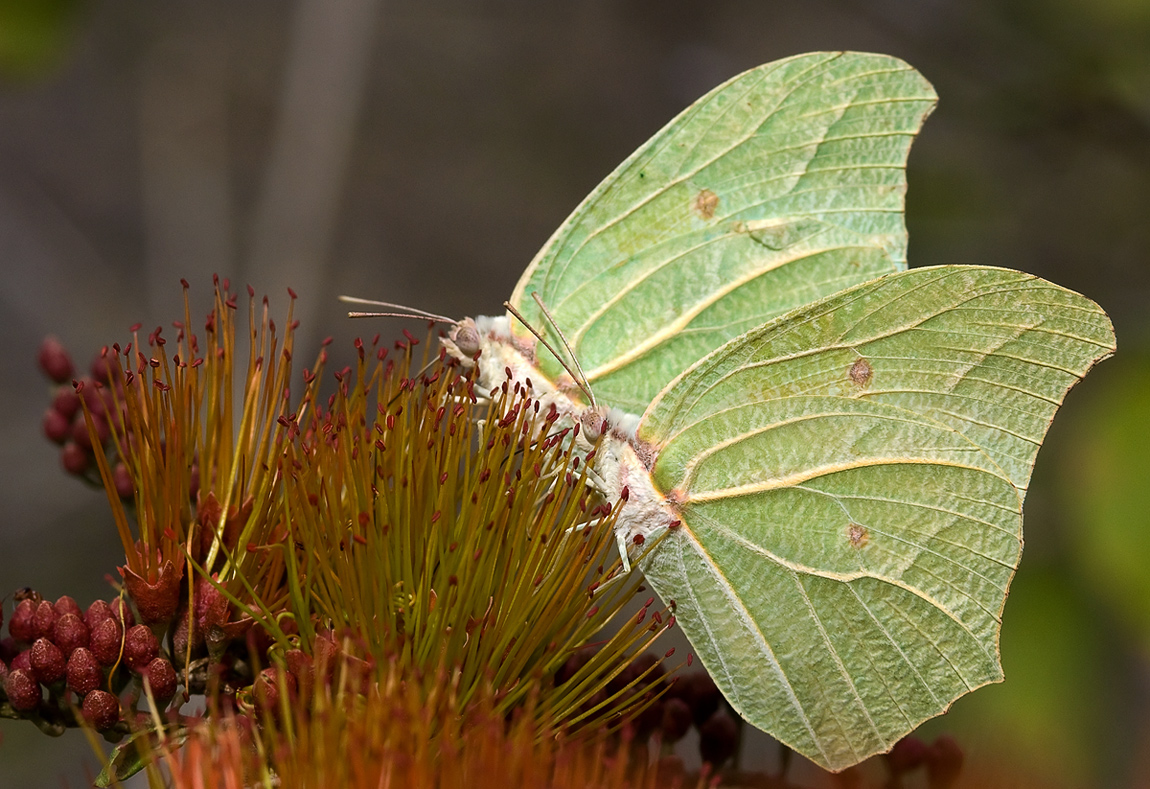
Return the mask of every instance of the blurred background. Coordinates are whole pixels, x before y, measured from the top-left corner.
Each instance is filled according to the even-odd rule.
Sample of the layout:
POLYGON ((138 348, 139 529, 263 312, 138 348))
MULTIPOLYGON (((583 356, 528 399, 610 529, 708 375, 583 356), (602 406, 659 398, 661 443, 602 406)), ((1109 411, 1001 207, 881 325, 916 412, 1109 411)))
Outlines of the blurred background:
MULTIPOLYGON (((908 204, 911 266, 973 262, 1022 269, 1088 294, 1113 316, 1121 349, 1070 396, 1051 432, 1027 500, 1026 553, 1005 610, 1002 647, 1007 681, 960 700, 949 715, 926 726, 923 737, 951 731, 965 748, 970 769, 1008 785, 1063 787, 1150 787, 1150 94, 1150 3, 1145 0, 805 0, 432 1, 404 4, 365 0, 166 0, 0 0, 0 370, 0 509, 0 591, 31 585, 51 598, 67 593, 86 603, 109 592, 104 577, 121 560, 103 494, 66 477, 39 424, 49 396, 34 360, 41 337, 56 333, 83 367, 100 345, 125 340, 129 324, 166 325, 182 314, 179 278, 190 281, 198 315, 206 312, 213 271, 268 294, 282 315, 288 285, 298 293, 305 361, 329 334, 342 354, 355 333, 400 333, 398 322, 349 325, 335 296, 344 293, 393 300, 454 316, 497 312, 532 255, 579 200, 622 159, 696 97, 728 77, 757 64, 813 49, 882 51, 905 58, 934 83, 942 100, 911 153, 908 204)), ((84 786, 95 761, 79 733, 52 741, 24 722, 0 721, 0 786, 84 786)))

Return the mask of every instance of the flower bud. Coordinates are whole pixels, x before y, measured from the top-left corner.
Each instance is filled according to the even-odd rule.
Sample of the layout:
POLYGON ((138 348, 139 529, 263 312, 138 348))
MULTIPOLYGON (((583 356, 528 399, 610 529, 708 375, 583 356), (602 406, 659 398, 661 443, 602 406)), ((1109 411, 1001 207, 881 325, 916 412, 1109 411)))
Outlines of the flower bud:
POLYGON ((72 613, 82 618, 83 612, 78 603, 71 596, 63 595, 54 603, 54 609, 58 617, 65 615, 63 614, 72 613))
POLYGON ((38 681, 28 672, 22 669, 15 669, 9 672, 5 682, 5 690, 9 702, 13 708, 21 712, 29 712, 36 709, 42 698, 42 690, 38 681))
POLYGON ((65 675, 67 662, 63 652, 53 643, 46 638, 39 638, 33 644, 30 650, 30 658, 33 674, 37 680, 47 685, 59 679, 65 675))
POLYGON ((103 600, 95 600, 88 608, 84 615, 84 620, 90 631, 94 631, 99 624, 105 619, 111 618, 113 614, 111 609, 107 602, 103 600))
POLYGON ((56 444, 62 444, 71 436, 72 426, 72 421, 54 409, 50 408, 45 413, 42 422, 42 429, 46 438, 56 444))
POLYGON ((961 772, 964 760, 963 752, 955 739, 948 735, 941 735, 932 743, 927 755, 927 770, 930 789, 949 789, 957 780, 961 772))
POLYGON ((301 698, 307 699, 311 697, 314 680, 314 665, 310 656, 298 649, 286 650, 284 657, 287 669, 296 680, 301 698))
POLYGON ((711 677, 704 671, 694 671, 679 677, 668 692, 669 696, 680 698, 686 702, 691 709, 694 724, 701 727, 719 707, 721 694, 711 677))
POLYGON ((70 423, 79 411, 80 407, 80 399, 78 394, 70 387, 64 387, 59 389, 52 401, 52 409, 59 413, 62 417, 70 423))
POLYGON ((690 707, 680 698, 664 698, 662 725, 662 738, 664 743, 673 743, 683 738, 691 728, 692 718, 690 707))
POLYGON ((13 659, 9 664, 10 670, 19 669, 32 674, 31 655, 30 648, 22 651, 17 655, 13 659))
POLYGON ((89 648, 100 664, 104 666, 112 666, 119 660, 121 651, 122 633, 119 623, 116 618, 107 618, 100 622, 91 633, 89 648))
POLYGON ((37 604, 33 599, 25 599, 17 603, 8 626, 10 635, 18 641, 30 642, 36 639, 36 632, 34 622, 37 604))
POLYGON ((123 598, 117 597, 111 601, 110 608, 113 616, 118 622, 122 628, 129 629, 136 624, 135 618, 131 608, 127 601, 123 598))
POLYGON ((59 648, 66 657, 71 655, 74 650, 80 647, 88 647, 90 636, 89 629, 80 616, 73 613, 66 613, 57 619, 53 629, 52 640, 59 648))
POLYGON ((50 638, 57 616, 55 609, 51 602, 43 599, 37 606, 33 620, 34 638, 50 638))
POLYGON ((148 626, 141 624, 129 629, 126 634, 124 645, 124 659, 128 666, 136 672, 142 672, 152 660, 158 656, 159 644, 155 635, 148 626))
POLYGON ((86 471, 90 464, 92 459, 90 454, 73 441, 66 442, 60 452, 61 463, 64 469, 69 473, 75 475, 81 475, 86 471))
POLYGON ((921 739, 912 735, 908 735, 897 742, 887 755, 886 759, 888 767, 893 776, 897 776, 916 769, 925 762, 929 748, 921 739))
POLYGON ((102 671, 98 661, 89 649, 81 647, 74 651, 68 661, 66 673, 67 687, 77 694, 81 698, 99 687, 102 677, 102 671))
POLYGON ((154 697, 158 706, 162 709, 170 702, 175 695, 177 688, 177 676, 175 670, 170 661, 162 657, 156 657, 150 662, 142 673, 146 675, 154 697))
POLYGON ((109 729, 116 725, 120 719, 120 706, 117 698, 109 692, 97 689, 90 692, 84 697, 82 708, 83 715, 96 729, 101 731, 109 729))
POLYGON ((723 710, 717 710, 699 727, 699 742, 700 754, 704 762, 709 763, 718 768, 734 754, 738 746, 739 732, 738 726, 734 719, 723 710))
POLYGON ((275 714, 279 712, 281 688, 286 688, 290 699, 295 697, 297 693, 297 684, 293 675, 289 673, 282 673, 274 668, 263 669, 253 685, 253 693, 257 709, 261 711, 275 714), (282 686, 280 680, 281 675, 283 679, 282 686))
POLYGON ((114 485, 119 496, 123 499, 129 499, 133 498, 135 489, 133 480, 130 472, 125 464, 121 462, 114 467, 112 475, 114 485))
POLYGON ((38 354, 38 363, 41 370, 49 379, 58 384, 63 384, 71 381, 75 371, 71 358, 64 346, 53 336, 48 336, 41 343, 38 354))

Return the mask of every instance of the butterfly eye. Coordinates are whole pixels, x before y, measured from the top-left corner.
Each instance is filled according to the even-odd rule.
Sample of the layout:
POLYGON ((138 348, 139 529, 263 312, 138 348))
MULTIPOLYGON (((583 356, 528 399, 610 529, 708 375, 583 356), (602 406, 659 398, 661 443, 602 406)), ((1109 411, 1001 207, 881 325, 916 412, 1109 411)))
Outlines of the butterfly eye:
POLYGON ((594 409, 588 408, 580 414, 579 419, 585 439, 590 442, 593 443, 605 432, 609 429, 609 424, 606 418, 604 417, 594 409))
POLYGON ((469 319, 459 323, 450 331, 449 338, 464 356, 471 357, 480 351, 480 339, 478 331, 474 323, 469 319))

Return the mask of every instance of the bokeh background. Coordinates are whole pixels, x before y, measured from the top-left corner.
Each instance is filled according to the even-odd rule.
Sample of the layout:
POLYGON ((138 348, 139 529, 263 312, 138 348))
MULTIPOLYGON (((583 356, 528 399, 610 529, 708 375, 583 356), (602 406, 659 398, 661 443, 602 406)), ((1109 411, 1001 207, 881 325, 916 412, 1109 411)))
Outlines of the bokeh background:
MULTIPOLYGON (((86 602, 109 593, 104 577, 121 560, 103 495, 65 477, 39 426, 47 395, 34 355, 43 335, 56 333, 83 364, 101 344, 124 340, 129 324, 166 325, 181 314, 179 278, 188 278, 204 312, 213 272, 250 284, 284 310, 288 285, 298 291, 306 360, 327 334, 346 350, 355 331, 399 334, 398 323, 349 324, 335 298, 340 292, 389 299, 456 316, 497 312, 533 253, 600 178, 694 98, 742 69, 802 51, 843 48, 887 52, 909 60, 933 82, 942 98, 909 159, 910 264, 980 263, 1023 269, 1085 293, 1111 312, 1121 349, 1070 396, 1040 457, 1027 503, 1026 552, 1005 611, 1003 648, 1007 682, 965 698, 923 733, 954 732, 973 769, 1027 787, 1150 787, 1150 3, 1146 0, 587 0, 424 0, 412 4, 371 0, 0 0, 0 371, 0 595, 24 585, 86 602)), ((78 733, 53 741, 21 722, 0 721, 0 787, 83 786, 94 761, 78 733)))

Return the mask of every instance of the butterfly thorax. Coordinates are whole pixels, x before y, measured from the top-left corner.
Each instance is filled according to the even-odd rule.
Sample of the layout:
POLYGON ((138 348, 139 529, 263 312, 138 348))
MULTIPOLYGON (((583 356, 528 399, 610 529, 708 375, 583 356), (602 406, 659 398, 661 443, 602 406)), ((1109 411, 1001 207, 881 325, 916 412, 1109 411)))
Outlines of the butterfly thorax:
POLYGON ((636 437, 640 417, 615 408, 591 407, 569 395, 566 387, 558 386, 538 369, 534 347, 512 334, 507 317, 478 316, 460 321, 442 341, 449 354, 468 368, 477 367, 477 386, 484 393, 491 392, 506 382, 527 387, 539 403, 541 411, 555 407, 559 414, 552 427, 581 426, 573 449, 586 455, 605 430, 595 463, 604 498, 621 507, 615 526, 622 546, 640 545, 678 520, 672 506, 656 489, 650 471, 650 462, 654 456, 636 437))

